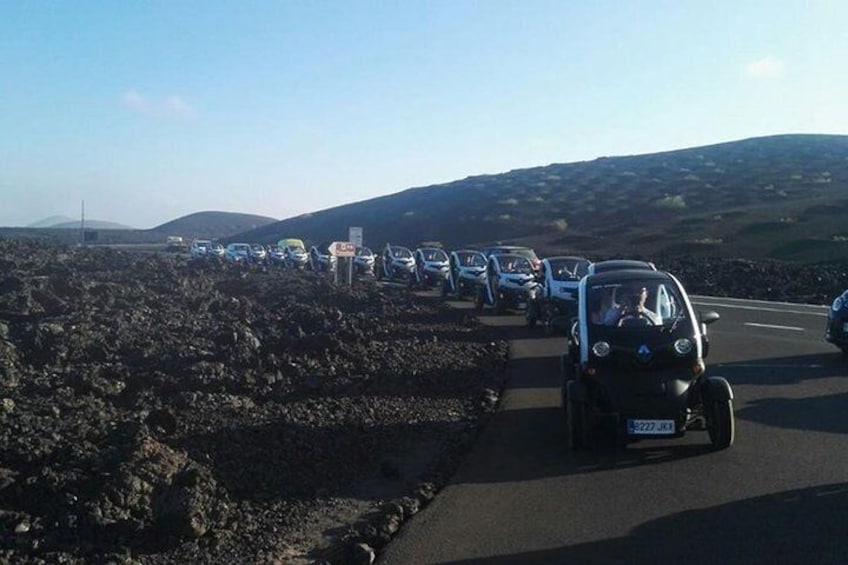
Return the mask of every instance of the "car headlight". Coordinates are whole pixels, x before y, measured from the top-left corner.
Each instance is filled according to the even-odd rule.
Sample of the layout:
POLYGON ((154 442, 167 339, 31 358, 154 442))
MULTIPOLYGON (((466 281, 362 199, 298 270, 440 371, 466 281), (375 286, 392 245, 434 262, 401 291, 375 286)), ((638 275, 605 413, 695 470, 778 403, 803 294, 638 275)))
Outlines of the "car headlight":
POLYGON ((840 294, 834 301, 832 305, 832 310, 835 312, 841 310, 844 304, 844 300, 842 296, 840 294))
POLYGON ((595 356, 599 358, 603 358, 609 355, 611 350, 609 343, 604 341, 597 341, 592 347, 592 351, 595 356))
POLYGON ((686 355, 692 351, 693 345, 692 341, 687 338, 680 338, 674 342, 673 346, 675 351, 677 355, 682 356, 686 355))

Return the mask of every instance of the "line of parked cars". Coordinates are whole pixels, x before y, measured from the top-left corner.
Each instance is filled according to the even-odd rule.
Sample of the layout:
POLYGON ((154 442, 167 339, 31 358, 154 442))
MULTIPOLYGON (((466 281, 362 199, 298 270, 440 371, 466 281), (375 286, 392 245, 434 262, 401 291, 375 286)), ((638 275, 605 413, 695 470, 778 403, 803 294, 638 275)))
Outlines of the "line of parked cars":
MULTIPOLYGON (((706 327, 720 318, 713 310, 696 312, 679 280, 648 262, 628 260, 593 262, 581 256, 562 255, 540 258, 530 247, 497 245, 480 249, 459 249, 448 252, 433 244, 412 248, 387 243, 379 254, 367 247, 357 245, 353 263, 356 274, 413 288, 438 288, 443 298, 472 299, 476 311, 499 314, 511 310, 523 313, 527 327, 541 326, 566 337, 567 349, 561 360, 561 402, 569 446, 574 449, 590 448, 604 433, 628 441, 650 438, 678 437, 695 430, 706 431, 715 450, 732 446, 735 436, 732 388, 723 377, 706 375, 705 360, 710 350, 706 327)), ((285 238, 273 246, 233 242, 221 251, 210 240, 195 240, 190 249, 192 257, 222 256, 226 261, 259 263, 328 274, 337 268, 337 259, 330 251, 329 242, 306 247, 301 239, 285 238)), ((848 353, 848 291, 832 304, 827 337, 848 353)))
MULTIPOLYGON (((735 425, 732 388, 725 378, 706 375, 705 359, 710 351, 706 327, 720 318, 715 311, 696 312, 682 285, 673 275, 658 270, 653 263, 633 260, 592 262, 583 257, 569 255, 539 258, 530 247, 500 246, 478 250, 462 249, 450 252, 441 295, 453 298, 472 298, 478 313, 490 308, 495 314, 510 310, 523 311, 527 326, 543 325, 550 333, 561 332, 567 337, 567 351, 561 358, 561 404, 570 448, 587 449, 605 435, 629 442, 647 438, 679 437, 691 431, 706 431, 713 449, 725 449, 735 442, 735 425)), ((833 303, 832 313, 845 311, 844 321, 833 322, 832 327, 844 331, 844 347, 848 352, 848 291, 839 303, 833 303)))

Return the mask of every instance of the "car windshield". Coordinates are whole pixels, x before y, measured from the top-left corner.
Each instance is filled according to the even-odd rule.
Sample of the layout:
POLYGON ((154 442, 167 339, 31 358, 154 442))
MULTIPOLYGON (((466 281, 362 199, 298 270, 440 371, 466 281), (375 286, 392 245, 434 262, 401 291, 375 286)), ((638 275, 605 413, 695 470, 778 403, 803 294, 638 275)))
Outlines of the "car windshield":
POLYGON ((579 280, 588 273, 589 260, 581 259, 561 258, 563 259, 552 259, 549 261, 552 277, 555 281, 570 281, 579 280))
POLYGON ((590 286, 587 290, 587 308, 589 312, 589 319, 592 324, 623 328, 672 325, 686 319, 687 313, 684 303, 674 284, 667 280, 630 280, 624 283, 611 283, 590 286))
POLYGON ((356 255, 359 256, 363 256, 367 257, 373 255, 373 253, 371 249, 367 247, 358 247, 356 251, 356 255))
POLYGON ((465 266, 472 267, 485 267, 486 263, 486 259, 481 253, 471 252, 467 252, 465 253, 458 253, 457 258, 460 264, 465 266))
POLYGON ((529 248, 517 247, 519 248, 496 248, 492 250, 491 254, 502 254, 519 255, 525 257, 532 262, 538 261, 538 257, 533 249, 529 248))
POLYGON ((434 262, 441 261, 443 262, 447 261, 447 256, 443 250, 439 249, 422 249, 422 255, 425 261, 430 261, 434 262))
POLYGON ((412 254, 408 248, 402 247, 392 247, 391 250, 392 254, 395 258, 399 258, 403 259, 412 258, 412 254))
POLYGON ((504 273, 515 274, 531 274, 533 270, 532 264, 528 258, 518 255, 500 256, 501 271, 504 273))

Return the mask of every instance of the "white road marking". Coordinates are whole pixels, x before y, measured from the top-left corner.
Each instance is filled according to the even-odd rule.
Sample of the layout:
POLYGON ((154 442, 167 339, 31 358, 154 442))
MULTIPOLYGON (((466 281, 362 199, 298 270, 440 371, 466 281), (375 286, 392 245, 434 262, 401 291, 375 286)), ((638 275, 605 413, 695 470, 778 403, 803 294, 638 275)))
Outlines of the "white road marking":
POLYGON ((805 332, 805 329, 800 327, 787 326, 768 324, 757 323, 751 322, 745 322, 744 325, 749 326, 765 328, 786 330, 797 331, 805 332))
POLYGON ((707 302, 694 301, 693 304, 702 306, 719 307, 731 309, 739 309, 757 311, 783 313, 790 314, 809 315, 819 317, 827 317, 827 312, 816 312, 792 310, 788 310, 776 308, 770 308, 732 304, 728 304, 707 302))
MULTIPOLYGON (((732 368, 775 368, 814 369, 823 368, 825 365, 817 364, 769 364, 747 363, 742 363, 738 364, 732 364, 732 368)), ((715 368, 724 368, 730 366, 727 364, 716 364, 715 368)))
POLYGON ((805 307, 825 309, 829 307, 828 305, 811 304, 803 303, 796 303, 780 301, 772 301, 753 299, 726 297, 719 297, 700 295, 690 295, 690 299, 695 299, 718 300, 742 302, 748 303, 771 304, 790 306, 800 306, 805 307))

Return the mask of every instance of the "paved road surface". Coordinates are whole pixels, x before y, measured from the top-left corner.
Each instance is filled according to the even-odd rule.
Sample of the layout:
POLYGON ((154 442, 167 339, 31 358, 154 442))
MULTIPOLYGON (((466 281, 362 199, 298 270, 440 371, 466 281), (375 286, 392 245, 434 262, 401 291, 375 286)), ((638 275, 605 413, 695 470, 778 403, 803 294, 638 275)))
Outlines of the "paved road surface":
POLYGON ((521 316, 485 317, 486 322, 506 326, 512 339, 508 383, 500 408, 451 482, 425 510, 410 521, 377 560, 382 564, 449 563, 501 564, 512 563, 797 563, 848 563, 848 365, 836 348, 822 341, 826 307, 695 297, 696 309, 715 309, 723 317, 709 328, 712 344, 707 373, 726 376, 734 388, 737 425, 736 445, 722 452, 710 452, 707 432, 694 432, 681 439, 641 441, 626 448, 604 447, 583 454, 567 451, 559 402, 558 356, 565 342, 522 327, 521 316))

